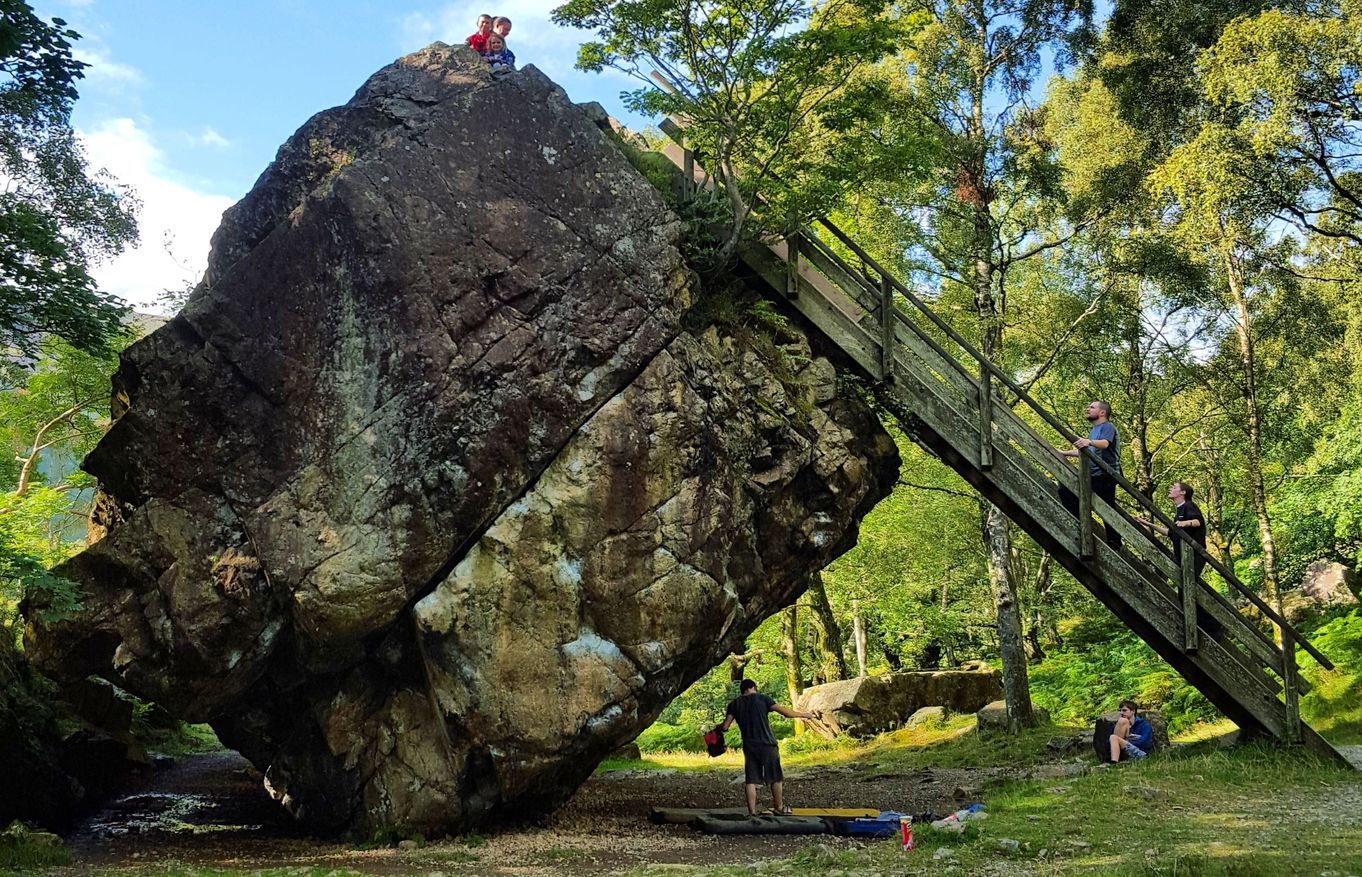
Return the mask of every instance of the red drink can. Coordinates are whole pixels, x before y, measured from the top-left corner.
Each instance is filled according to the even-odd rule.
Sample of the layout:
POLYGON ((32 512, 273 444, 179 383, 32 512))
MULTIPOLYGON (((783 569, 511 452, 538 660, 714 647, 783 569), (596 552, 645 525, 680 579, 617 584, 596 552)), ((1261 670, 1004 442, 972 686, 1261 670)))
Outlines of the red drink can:
POLYGON ((911 816, 905 816, 900 818, 900 824, 902 843, 903 851, 913 851, 915 848, 911 816))

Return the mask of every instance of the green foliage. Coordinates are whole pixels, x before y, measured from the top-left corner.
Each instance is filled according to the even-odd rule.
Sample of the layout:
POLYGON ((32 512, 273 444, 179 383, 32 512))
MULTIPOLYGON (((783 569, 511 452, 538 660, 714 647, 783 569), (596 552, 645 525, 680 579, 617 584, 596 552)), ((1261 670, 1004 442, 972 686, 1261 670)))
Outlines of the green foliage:
POLYGON ((0 868, 31 869, 70 865, 70 852, 60 843, 54 845, 44 842, 35 842, 24 832, 16 837, 0 837, 0 868))
POLYGON ((870 177, 907 171, 920 163, 921 149, 873 136, 883 118, 883 83, 865 75, 873 63, 890 53, 913 19, 889 15, 885 0, 831 0, 813 7, 803 0, 571 0, 553 11, 556 22, 594 31, 597 39, 580 47, 577 67, 590 72, 616 68, 646 84, 623 95, 629 108, 649 115, 685 118, 687 143, 713 178, 729 212, 714 262, 725 264, 742 238, 789 229, 831 209, 844 195, 870 177), (648 77, 654 71, 669 84, 657 89, 648 77))
MULTIPOLYGON (((78 592, 72 583, 48 571, 83 545, 89 506, 94 493, 94 480, 75 467, 107 429, 111 374, 117 364, 114 354, 94 355, 56 338, 48 338, 37 347, 37 359, 29 363, 11 362, 0 368, 0 446, 8 451, 0 471, 0 611, 0 622, 12 624, 19 601, 27 594, 49 619, 71 613, 78 605, 78 592)), ((121 328, 112 338, 126 343, 130 334, 121 328)))
POLYGON ((1334 744, 1362 744, 1362 610, 1355 609, 1345 614, 1329 620, 1310 634, 1311 642, 1335 663, 1335 671, 1325 671, 1304 652, 1298 652, 1302 675, 1314 686, 1301 700, 1301 716, 1334 744))
POLYGON ((71 42, 79 37, 60 18, 45 23, 24 0, 0 0, 0 165, 0 175, 8 181, 0 197, 0 347, 15 347, 31 355, 46 335, 61 337, 84 351, 107 350, 127 315, 121 302, 99 291, 87 269, 92 260, 114 254, 136 239, 132 196, 100 174, 91 174, 68 119, 85 64, 72 58, 71 42))
POLYGON ((1067 631, 1065 648, 1051 654, 1031 670, 1032 691, 1037 703, 1047 709, 1056 722, 1086 726, 1101 712, 1114 710, 1121 699, 1132 698, 1144 708, 1158 710, 1174 734, 1198 722, 1215 720, 1219 713, 1133 633, 1113 617, 1102 611, 1089 618, 1078 621, 1067 631))
POLYGON ((706 729, 692 724, 673 725, 659 721, 647 728, 635 741, 643 753, 696 752, 704 751, 705 747, 702 737, 706 729))

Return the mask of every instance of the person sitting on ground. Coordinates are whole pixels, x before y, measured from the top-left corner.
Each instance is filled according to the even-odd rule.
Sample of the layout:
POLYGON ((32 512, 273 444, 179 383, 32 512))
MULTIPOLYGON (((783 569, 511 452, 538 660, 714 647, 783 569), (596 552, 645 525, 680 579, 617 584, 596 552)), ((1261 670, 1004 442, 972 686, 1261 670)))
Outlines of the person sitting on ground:
POLYGON ((1153 748, 1154 734, 1152 727, 1147 720, 1139 716, 1137 704, 1132 700, 1122 700, 1119 709, 1119 718, 1112 733, 1109 738, 1111 759, 1113 763, 1119 762, 1123 757, 1129 759, 1140 759, 1146 757, 1153 748))
POLYGON ((506 45, 504 38, 499 34, 494 32, 487 37, 487 50, 482 53, 483 59, 490 65, 493 70, 514 70, 516 61, 514 54, 506 45))
POLYGON ((481 55, 487 51, 487 37, 493 32, 494 20, 493 15, 483 14, 477 17, 477 31, 466 39, 466 44, 481 55))
POLYGON ((783 798, 783 776, 777 743, 770 727, 768 713, 774 711, 787 718, 814 719, 814 715, 786 707, 758 692, 756 683, 750 679, 743 679, 740 686, 740 696, 728 703, 725 720, 720 727, 725 732, 736 722, 739 727, 743 743, 746 805, 749 815, 757 816, 757 785, 766 785, 770 788, 774 813, 788 815, 792 810, 785 805, 783 798))

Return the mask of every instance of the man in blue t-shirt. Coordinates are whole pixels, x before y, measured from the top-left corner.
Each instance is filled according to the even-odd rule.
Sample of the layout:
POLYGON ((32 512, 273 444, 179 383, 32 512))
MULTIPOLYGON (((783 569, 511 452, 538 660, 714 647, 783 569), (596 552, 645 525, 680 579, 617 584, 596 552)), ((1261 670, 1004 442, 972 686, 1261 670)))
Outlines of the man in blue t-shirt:
MULTIPOLYGON (((1087 405, 1085 416, 1091 425, 1088 437, 1078 439, 1071 450, 1065 450, 1058 452, 1065 457, 1083 458, 1089 468, 1093 493, 1115 508, 1116 504, 1116 481, 1097 463, 1095 458, 1100 459, 1115 472, 1120 473, 1119 435, 1114 425, 1110 421, 1111 406, 1106 401, 1096 400, 1087 405)), ((1077 495, 1062 485, 1059 490, 1061 502, 1075 517, 1080 509, 1077 495)), ((1123 542, 1120 535, 1112 525, 1104 520, 1107 545, 1119 550, 1123 542)))
POLYGON ((734 723, 738 724, 742 738, 745 767, 745 791, 748 814, 757 816, 757 785, 767 785, 771 791, 774 813, 789 814, 790 810, 783 802, 783 776, 777 743, 769 724, 768 713, 773 711, 788 718, 815 719, 812 714, 785 707, 757 691, 757 684, 749 679, 743 679, 740 686, 740 696, 729 702, 721 729, 726 732, 734 723))
POLYGON ((1138 705, 1132 700, 1124 700, 1120 703, 1119 718, 1109 739, 1111 748, 1111 762, 1119 762, 1122 758, 1133 759, 1145 758, 1152 750, 1154 743, 1154 733, 1148 721, 1138 715, 1138 705))

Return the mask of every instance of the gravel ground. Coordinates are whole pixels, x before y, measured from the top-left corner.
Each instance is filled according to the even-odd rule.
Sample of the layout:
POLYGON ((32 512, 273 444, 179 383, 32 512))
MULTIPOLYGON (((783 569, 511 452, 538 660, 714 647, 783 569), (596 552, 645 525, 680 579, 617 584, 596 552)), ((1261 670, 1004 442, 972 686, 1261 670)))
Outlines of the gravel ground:
MULTIPOLYGON (((712 771, 623 770, 595 776, 566 805, 540 825, 433 843, 417 849, 363 849, 308 837, 265 795, 259 774, 233 752, 194 755, 145 778, 142 784, 89 819, 67 839, 74 865, 51 873, 82 876, 99 867, 134 867, 154 875, 167 862, 226 868, 300 867, 345 868, 377 875, 595 875, 648 864, 743 864, 782 858, 817 843, 834 851, 870 842, 823 836, 706 836, 683 826, 651 824, 649 817, 652 807, 741 807, 741 759, 727 755, 712 771)), ((814 767, 787 771, 786 796, 793 806, 857 807, 943 813, 979 797, 979 790, 1005 773, 996 769, 874 770, 851 765, 814 767)), ((1331 823, 1362 824, 1362 788, 1341 785, 1322 806, 1331 823)), ((1062 780, 1087 767, 1063 762, 1025 771, 1029 776, 1062 780)), ((1339 747, 1346 757, 1362 768, 1362 746, 1339 747)))
POLYGON ((1362 771, 1362 745, 1352 745, 1350 746, 1340 746, 1336 747, 1341 754, 1362 771))
MULTIPOLYGON (((235 753, 194 755, 148 777, 143 785, 94 815, 68 839, 74 861, 69 873, 82 875, 97 867, 155 866, 171 862, 239 868, 312 866, 354 869, 375 874, 539 875, 596 874, 646 864, 740 864, 787 856, 816 842, 839 848, 867 842, 830 837, 752 836, 709 837, 682 826, 652 824, 648 819, 653 806, 696 807, 741 807, 741 769, 737 762, 706 771, 626 770, 595 776, 541 826, 509 830, 471 839, 435 842, 416 850, 360 849, 308 837, 297 830, 262 790, 259 774, 235 753)), ((786 772, 787 799, 793 806, 870 807, 916 813, 950 811, 998 774, 996 770, 932 769, 907 772, 861 771, 854 767, 815 767, 786 772)))

